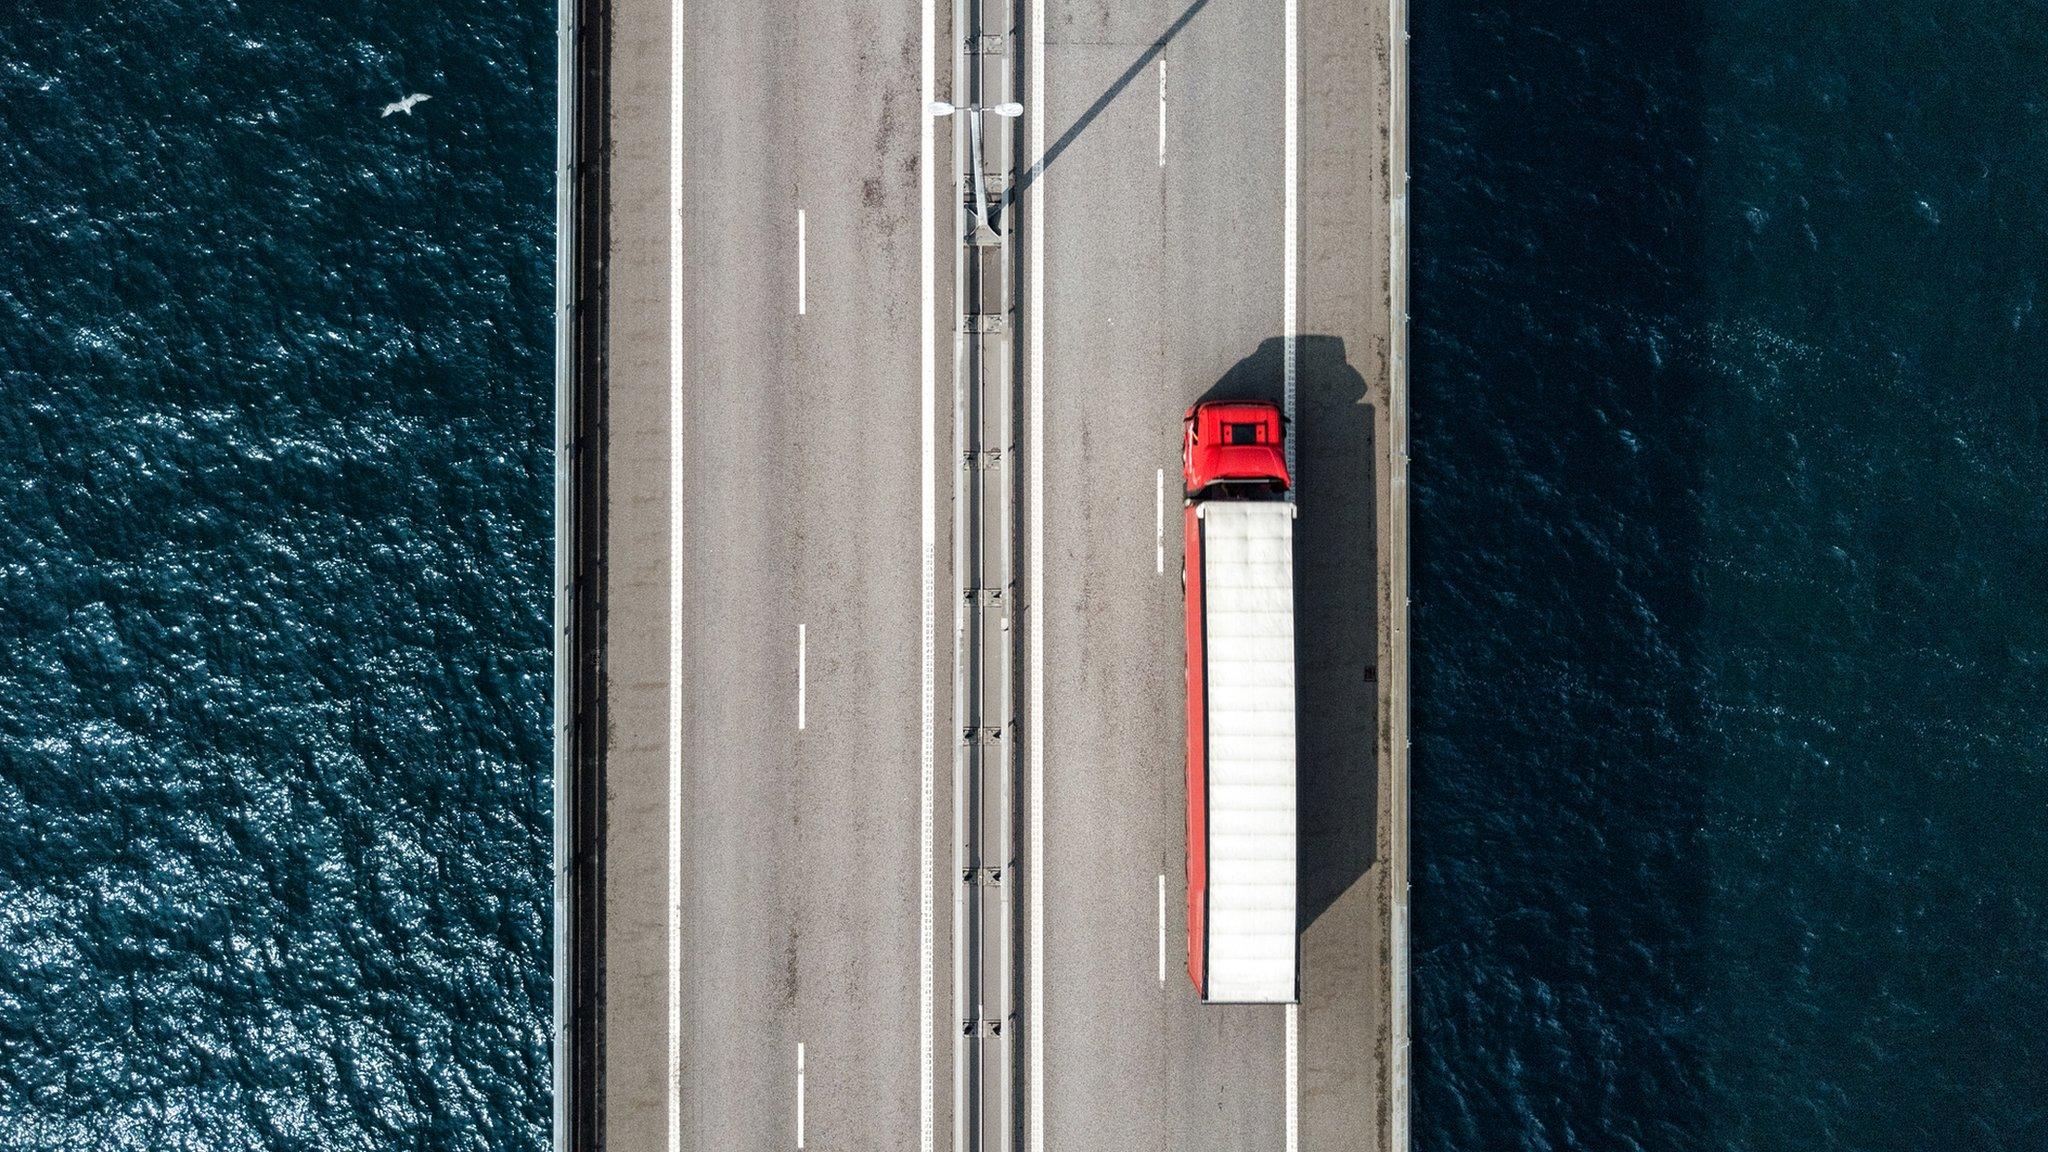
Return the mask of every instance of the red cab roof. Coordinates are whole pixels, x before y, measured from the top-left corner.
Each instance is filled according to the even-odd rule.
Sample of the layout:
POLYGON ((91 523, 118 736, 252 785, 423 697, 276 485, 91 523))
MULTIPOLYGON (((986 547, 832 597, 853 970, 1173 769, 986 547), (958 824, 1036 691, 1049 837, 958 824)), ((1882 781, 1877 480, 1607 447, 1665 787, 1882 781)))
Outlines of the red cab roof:
POLYGON ((1212 401, 1192 406, 1185 415, 1183 457, 1185 492, 1192 497, 1213 484, 1222 482, 1270 484, 1275 490, 1285 490, 1291 483, 1285 464, 1283 419, 1279 406, 1268 402, 1246 401, 1212 401))

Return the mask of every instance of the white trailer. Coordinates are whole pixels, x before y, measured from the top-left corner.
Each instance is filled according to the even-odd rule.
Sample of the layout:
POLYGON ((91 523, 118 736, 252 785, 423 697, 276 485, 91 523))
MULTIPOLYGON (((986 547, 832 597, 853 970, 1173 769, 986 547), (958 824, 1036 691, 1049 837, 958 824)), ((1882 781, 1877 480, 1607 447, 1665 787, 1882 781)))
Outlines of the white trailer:
POLYGON ((1295 505, 1278 499, 1191 499, 1186 509, 1188 748, 1188 971, 1203 1000, 1215 1003, 1290 1003, 1298 1000, 1296 710, 1292 557, 1295 505))

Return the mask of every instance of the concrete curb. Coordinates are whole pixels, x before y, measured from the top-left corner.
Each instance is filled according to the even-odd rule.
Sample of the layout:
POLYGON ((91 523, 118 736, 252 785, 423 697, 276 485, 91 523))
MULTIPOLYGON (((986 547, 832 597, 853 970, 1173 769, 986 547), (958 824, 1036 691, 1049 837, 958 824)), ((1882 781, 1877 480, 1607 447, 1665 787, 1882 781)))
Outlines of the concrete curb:
POLYGON ((1411 1029, 1409 991, 1410 938, 1409 877, 1409 474, 1408 343, 1409 179, 1408 130, 1409 101, 1407 0, 1389 0, 1388 178, 1389 182, 1389 373, 1390 477, 1386 526, 1389 642, 1387 757, 1390 790, 1389 841, 1391 911, 1389 997, 1391 1021, 1389 1085, 1389 1147, 1392 1152, 1409 1152, 1410 1136, 1411 1029))

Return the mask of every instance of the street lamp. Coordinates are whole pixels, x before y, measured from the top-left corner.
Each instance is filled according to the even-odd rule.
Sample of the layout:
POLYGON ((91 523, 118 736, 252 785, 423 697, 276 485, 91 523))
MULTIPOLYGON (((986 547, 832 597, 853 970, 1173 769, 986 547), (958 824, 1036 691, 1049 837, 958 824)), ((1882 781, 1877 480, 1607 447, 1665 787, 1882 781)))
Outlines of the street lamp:
POLYGON ((973 105, 962 108, 946 101, 936 100, 929 106, 933 116, 944 117, 959 111, 968 112, 970 123, 971 161, 977 210, 982 224, 987 227, 993 227, 987 210, 981 152, 981 116, 985 111, 1008 119, 1022 115, 1024 105, 1013 101, 991 106, 973 105))

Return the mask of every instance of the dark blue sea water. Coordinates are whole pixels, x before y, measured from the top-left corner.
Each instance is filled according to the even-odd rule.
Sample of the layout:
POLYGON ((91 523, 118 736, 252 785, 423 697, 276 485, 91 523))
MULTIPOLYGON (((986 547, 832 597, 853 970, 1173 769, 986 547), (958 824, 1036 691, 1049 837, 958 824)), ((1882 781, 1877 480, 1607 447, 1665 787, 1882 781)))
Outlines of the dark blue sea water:
POLYGON ((1428 1149, 2048 1149, 2048 299, 2048 6, 2007 0, 1570 3, 1419 3, 1414 19, 1415 937, 1416 1146, 1428 1149))
POLYGON ((465 0, 130 0, 11 4, 0 17, 0 726, 0 1149, 537 1149, 547 1118, 547 885, 553 6, 465 0), (407 91, 431 95, 409 118, 378 112, 407 91))

